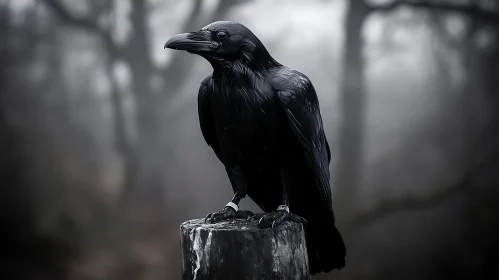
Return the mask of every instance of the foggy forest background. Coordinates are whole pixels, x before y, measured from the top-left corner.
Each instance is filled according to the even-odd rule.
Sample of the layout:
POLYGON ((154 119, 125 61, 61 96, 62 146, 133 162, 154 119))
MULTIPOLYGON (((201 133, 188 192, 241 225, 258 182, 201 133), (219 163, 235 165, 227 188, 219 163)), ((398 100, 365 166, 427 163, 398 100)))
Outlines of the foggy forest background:
MULTIPOLYGON (((0 0, 0 197, 1 241, 0 279, 136 280, 181 279, 179 224, 221 209, 233 194, 223 166, 203 140, 198 123, 196 99, 200 81, 212 71, 210 65, 200 57, 162 48, 172 34, 197 30, 215 20, 235 20, 247 26, 261 39, 278 62, 307 74, 318 92, 324 124, 332 155, 331 165, 333 200, 339 228, 347 243, 347 267, 313 279, 450 279, 460 276, 481 279, 495 273, 499 254, 499 144, 499 1, 433 0, 352 1, 330 0, 143 0, 0 0)), ((242 209, 259 210, 248 198, 241 202, 242 209)))

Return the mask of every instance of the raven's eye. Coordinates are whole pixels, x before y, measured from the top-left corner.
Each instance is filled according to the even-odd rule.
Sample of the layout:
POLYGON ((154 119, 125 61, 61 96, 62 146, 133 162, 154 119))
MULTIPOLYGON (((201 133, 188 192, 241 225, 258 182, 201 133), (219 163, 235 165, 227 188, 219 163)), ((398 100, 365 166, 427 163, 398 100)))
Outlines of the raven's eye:
POLYGON ((219 30, 216 34, 216 36, 219 40, 223 40, 227 38, 227 32, 222 30, 220 32, 219 30))

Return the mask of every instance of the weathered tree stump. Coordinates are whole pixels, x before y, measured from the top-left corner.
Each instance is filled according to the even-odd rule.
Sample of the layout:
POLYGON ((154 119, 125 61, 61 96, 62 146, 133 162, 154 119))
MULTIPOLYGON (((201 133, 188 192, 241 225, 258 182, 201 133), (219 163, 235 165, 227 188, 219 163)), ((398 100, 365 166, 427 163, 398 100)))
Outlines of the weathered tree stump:
POLYGON ((257 228, 258 221, 235 220, 212 224, 205 224, 203 219, 185 221, 181 226, 181 236, 183 279, 187 280, 244 279, 250 280, 275 279, 295 279, 300 280, 309 279, 307 250, 305 240, 305 233, 301 224, 286 221, 274 228, 262 229, 257 228))

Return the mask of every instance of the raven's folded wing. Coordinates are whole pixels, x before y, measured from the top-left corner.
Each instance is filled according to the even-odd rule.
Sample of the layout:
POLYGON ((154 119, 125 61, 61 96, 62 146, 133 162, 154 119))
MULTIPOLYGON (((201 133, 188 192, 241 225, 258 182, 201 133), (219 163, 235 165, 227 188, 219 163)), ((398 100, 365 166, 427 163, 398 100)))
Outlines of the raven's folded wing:
POLYGON ((324 132, 319 107, 318 99, 314 88, 308 79, 301 77, 299 87, 295 83, 293 87, 288 87, 284 90, 279 90, 278 94, 281 105, 287 117, 290 126, 296 138, 303 148, 304 155, 308 165, 312 171, 323 200, 327 205, 329 209, 332 209, 332 204, 331 191, 329 183, 330 177, 329 172, 330 150, 324 132))

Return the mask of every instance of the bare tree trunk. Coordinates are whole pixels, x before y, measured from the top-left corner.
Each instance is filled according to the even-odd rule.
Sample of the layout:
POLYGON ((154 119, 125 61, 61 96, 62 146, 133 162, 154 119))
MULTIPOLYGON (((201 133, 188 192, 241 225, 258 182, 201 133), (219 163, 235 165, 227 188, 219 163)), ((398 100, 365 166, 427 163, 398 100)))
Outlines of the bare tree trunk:
POLYGON ((138 168, 138 161, 137 148, 131 139, 127 132, 127 113, 125 112, 124 105, 123 93, 120 91, 118 83, 113 73, 113 68, 116 62, 116 58, 111 57, 108 62, 108 75, 111 82, 111 99, 114 117, 114 141, 116 149, 123 161, 124 167, 124 177, 122 187, 120 202, 126 202, 128 194, 132 192, 136 183, 138 168))
MULTIPOLYGON (((364 69, 364 62, 362 58, 362 44, 361 33, 363 23, 371 12, 378 12, 385 13, 393 11, 399 7, 406 6, 418 9, 425 9, 437 12, 453 12, 468 16, 476 23, 485 24, 497 28, 499 21, 498 4, 481 6, 474 2, 457 4, 438 1, 410 1, 400 0, 377 4, 358 0, 360 1, 350 1, 346 16, 345 32, 344 69, 342 88, 342 98, 343 122, 340 133, 340 144, 338 168, 336 172, 335 197, 334 196, 335 207, 339 209, 339 220, 340 224, 356 219, 355 208, 355 199, 358 192, 362 163, 362 156, 364 124, 365 102, 364 69)), ((404 208, 403 203, 395 203, 396 207, 390 206, 388 210, 383 207, 371 211, 383 213, 388 212, 392 213, 404 208)), ((476 84, 472 82, 470 87, 464 90, 469 92, 461 98, 471 98, 469 101, 475 101, 469 96, 479 91, 476 84)), ((439 197, 439 192, 429 198, 413 199, 413 204, 419 205, 439 197)), ((464 111, 470 110, 468 103, 461 100, 455 103, 464 104, 464 111)), ((375 212, 371 213, 371 217, 376 216, 375 212)), ((468 129, 465 134, 471 134, 468 129)), ((467 123, 464 127, 471 127, 467 123)), ((470 163, 463 166, 470 167, 470 163)), ((478 77, 476 73, 471 76, 478 77)), ((471 121, 470 117, 465 121, 471 121)), ((473 159, 480 161, 477 157, 473 159)), ((479 90, 484 93, 484 89, 479 90)))
POLYGON ((153 92, 150 82, 154 73, 154 68, 150 52, 149 29, 147 25, 147 9, 146 2, 141 0, 132 0, 132 7, 131 20, 133 28, 133 34, 125 51, 127 61, 131 70, 132 90, 135 99, 136 109, 136 114, 137 150, 129 149, 125 146, 129 170, 133 174, 128 174, 129 180, 134 180, 131 182, 125 182, 125 189, 123 190, 122 199, 124 203, 128 202, 130 198, 146 190, 154 190, 154 196, 161 200, 164 185, 162 181, 161 163, 158 159, 158 156, 161 152, 162 133, 163 129, 160 124, 161 116, 160 118, 161 103, 158 95, 153 92))
MULTIPOLYGON (((496 90, 487 87, 489 75, 486 67, 490 64, 486 52, 478 48, 475 36, 479 28, 476 21, 471 17, 469 27, 462 44, 462 57, 466 80, 460 94, 460 109, 458 113, 462 115, 463 125, 461 129, 460 137, 464 140, 462 153, 458 161, 464 171, 471 168, 478 162, 497 152, 496 144, 498 140, 496 131, 492 128, 497 120, 496 90)), ((469 188, 465 195, 465 202, 462 209, 463 222, 467 224, 466 239, 467 246, 463 248, 465 254, 475 256, 468 264, 469 270, 484 271, 483 262, 490 248, 489 239, 484 234, 484 227, 489 227, 486 220, 487 214, 495 210, 490 202, 491 198, 483 188, 483 184, 498 184, 486 176, 487 169, 491 170, 495 166, 485 166, 469 184, 469 188)))
POLYGON ((361 37, 363 24, 370 11, 369 7, 362 1, 350 1, 348 10, 346 16, 345 31, 344 62, 343 77, 341 87, 341 98, 342 124, 340 130, 340 137, 338 162, 338 166, 336 172, 335 194, 333 200, 338 210, 340 223, 348 221, 355 207, 355 198, 357 194, 361 178, 365 123, 365 112, 366 108, 364 62, 362 55, 362 50, 363 42, 361 37))

